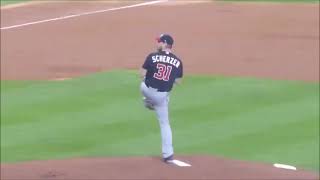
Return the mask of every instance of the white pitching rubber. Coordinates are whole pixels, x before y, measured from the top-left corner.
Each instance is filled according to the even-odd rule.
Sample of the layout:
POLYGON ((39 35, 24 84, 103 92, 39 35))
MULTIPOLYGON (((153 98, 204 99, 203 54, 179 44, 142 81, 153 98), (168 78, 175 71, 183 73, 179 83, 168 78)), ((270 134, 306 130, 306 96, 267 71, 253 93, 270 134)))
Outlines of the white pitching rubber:
POLYGON ((297 168, 293 166, 282 164, 277 164, 277 163, 273 165, 274 167, 279 168, 293 170, 297 170, 297 168))
POLYGON ((182 161, 177 160, 173 160, 169 162, 171 163, 181 167, 190 167, 191 165, 182 161))

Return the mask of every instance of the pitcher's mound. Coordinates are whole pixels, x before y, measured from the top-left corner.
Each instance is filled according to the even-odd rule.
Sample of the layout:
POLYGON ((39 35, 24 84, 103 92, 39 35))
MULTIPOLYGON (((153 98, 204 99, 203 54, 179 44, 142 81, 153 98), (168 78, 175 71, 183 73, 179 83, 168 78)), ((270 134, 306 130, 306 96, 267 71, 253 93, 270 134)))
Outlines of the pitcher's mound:
POLYGON ((88 158, 76 159, 58 160, 38 161, 9 164, 1 164, 1 179, 61 179, 118 179, 146 179, 150 180, 155 179, 227 179, 255 179, 253 180, 262 179, 295 179, 299 180, 308 179, 319 179, 319 176, 315 173, 297 169, 297 171, 277 168, 269 164, 261 164, 236 160, 230 160, 222 158, 207 156, 179 156, 174 158, 192 165, 189 167, 181 167, 171 164, 166 164, 162 162, 160 158, 154 157, 134 157, 88 158))

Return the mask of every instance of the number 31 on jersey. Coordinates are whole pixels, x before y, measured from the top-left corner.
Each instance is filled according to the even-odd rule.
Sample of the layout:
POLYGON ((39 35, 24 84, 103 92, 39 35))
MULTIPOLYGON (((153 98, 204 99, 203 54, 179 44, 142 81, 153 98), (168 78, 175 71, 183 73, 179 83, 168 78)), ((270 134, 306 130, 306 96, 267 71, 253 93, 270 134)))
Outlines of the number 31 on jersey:
POLYGON ((153 77, 159 80, 168 81, 169 81, 170 75, 172 70, 172 66, 159 63, 157 65, 158 72, 156 73, 154 73, 153 77))

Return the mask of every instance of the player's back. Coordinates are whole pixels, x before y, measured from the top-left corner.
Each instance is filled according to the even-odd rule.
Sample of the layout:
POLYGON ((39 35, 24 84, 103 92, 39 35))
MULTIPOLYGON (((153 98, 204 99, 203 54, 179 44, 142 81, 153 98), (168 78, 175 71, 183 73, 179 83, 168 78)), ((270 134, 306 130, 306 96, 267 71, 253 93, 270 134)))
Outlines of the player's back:
POLYGON ((177 56, 170 52, 163 51, 159 51, 157 52, 151 53, 147 58, 143 66, 147 71, 145 82, 147 86, 152 86, 150 87, 155 88, 162 92, 169 92, 172 88, 176 78, 181 78, 183 75, 183 67, 182 62, 177 56))

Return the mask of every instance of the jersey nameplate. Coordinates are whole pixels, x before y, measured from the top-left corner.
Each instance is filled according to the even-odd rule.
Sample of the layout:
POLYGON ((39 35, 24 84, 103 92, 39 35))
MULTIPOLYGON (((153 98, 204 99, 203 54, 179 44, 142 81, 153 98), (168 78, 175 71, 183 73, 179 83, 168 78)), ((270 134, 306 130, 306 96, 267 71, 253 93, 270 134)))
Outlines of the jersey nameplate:
POLYGON ((176 59, 175 58, 163 55, 156 55, 152 56, 153 63, 159 62, 168 63, 176 67, 177 69, 180 65, 180 62, 176 59))

